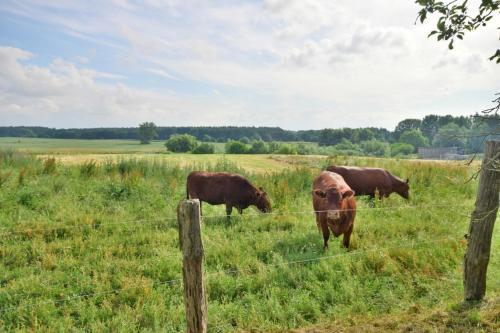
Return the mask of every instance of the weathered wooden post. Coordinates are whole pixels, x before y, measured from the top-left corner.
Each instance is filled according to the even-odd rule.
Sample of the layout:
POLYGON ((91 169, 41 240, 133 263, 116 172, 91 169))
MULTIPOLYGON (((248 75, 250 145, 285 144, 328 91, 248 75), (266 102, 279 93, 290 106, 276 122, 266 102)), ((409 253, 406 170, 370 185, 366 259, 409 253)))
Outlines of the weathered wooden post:
POLYGON ((204 251, 201 238, 200 207, 199 199, 181 201, 177 209, 178 218, 180 246, 183 256, 183 271, 184 297, 186 313, 187 329, 188 333, 207 333, 207 305, 205 291, 203 272, 203 265, 204 251))
POLYGON ((482 163, 478 190, 476 198, 475 208, 471 217, 468 235, 468 244, 464 260, 464 296, 466 301, 480 300, 484 297, 486 288, 486 278, 487 268, 490 256, 491 243, 494 224, 496 219, 499 206, 500 174, 500 141, 488 141, 485 145, 484 159, 482 163))

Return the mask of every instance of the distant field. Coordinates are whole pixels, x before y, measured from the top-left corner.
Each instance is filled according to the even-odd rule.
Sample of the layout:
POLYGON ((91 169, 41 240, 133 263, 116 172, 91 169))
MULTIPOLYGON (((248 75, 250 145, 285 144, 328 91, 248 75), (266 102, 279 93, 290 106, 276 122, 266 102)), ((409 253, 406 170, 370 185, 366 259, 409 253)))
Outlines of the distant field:
MULTIPOLYGON (((166 149, 164 145, 165 141, 154 141, 150 144, 140 144, 140 142, 135 140, 87 140, 65 139, 24 138, 0 137, 0 149, 14 149, 22 151, 37 153, 64 154, 101 154, 106 153, 110 154, 121 153, 166 153, 166 149)), ((223 152, 224 148, 224 143, 214 143, 217 152, 223 152)))

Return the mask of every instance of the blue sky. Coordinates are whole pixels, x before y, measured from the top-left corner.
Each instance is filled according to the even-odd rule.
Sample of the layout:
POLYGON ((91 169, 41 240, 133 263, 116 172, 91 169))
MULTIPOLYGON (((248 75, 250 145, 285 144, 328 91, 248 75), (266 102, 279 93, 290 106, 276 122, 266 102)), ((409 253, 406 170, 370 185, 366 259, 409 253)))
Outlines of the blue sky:
POLYGON ((142 1, 32 1, 1 1, 0 6, 0 125, 37 125, 55 127, 85 127, 134 126, 144 121, 152 121, 161 126, 209 125, 274 126, 290 129, 309 129, 375 126, 393 129, 399 120, 433 114, 468 115, 485 108, 498 90, 500 67, 486 60, 498 45, 498 19, 485 29, 470 35, 452 51, 426 37, 432 25, 414 25, 417 9, 412 0, 333 1, 313 0, 210 1, 146 0, 142 1))

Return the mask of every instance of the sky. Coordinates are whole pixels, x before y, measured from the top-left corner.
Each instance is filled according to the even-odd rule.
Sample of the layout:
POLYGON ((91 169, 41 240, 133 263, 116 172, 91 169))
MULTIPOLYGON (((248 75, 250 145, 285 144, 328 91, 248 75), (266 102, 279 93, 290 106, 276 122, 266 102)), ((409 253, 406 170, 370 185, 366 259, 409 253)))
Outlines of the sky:
POLYGON ((160 126, 277 126, 291 130, 373 126, 393 129, 400 120, 407 118, 421 118, 428 114, 469 115, 488 107, 500 85, 500 67, 487 59, 499 45, 499 15, 487 27, 469 34, 450 51, 445 43, 438 43, 427 35, 434 27, 434 23, 414 24, 419 7, 411 0, 372 0, 368 1, 332 0, 197 1, 193 0, 17 1, 1 0, 0 5, 0 126, 44 126, 62 128, 105 127, 130 127, 149 120, 160 126))

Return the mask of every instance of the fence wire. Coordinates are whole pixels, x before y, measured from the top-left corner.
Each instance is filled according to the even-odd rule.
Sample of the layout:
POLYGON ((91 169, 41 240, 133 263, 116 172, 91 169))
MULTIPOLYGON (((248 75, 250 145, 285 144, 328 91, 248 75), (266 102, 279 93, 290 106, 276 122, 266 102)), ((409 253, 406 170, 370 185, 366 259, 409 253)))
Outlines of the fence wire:
MULTIPOLYGON (((421 244, 427 244, 450 240, 457 240, 459 238, 447 237, 441 239, 419 242, 413 242, 409 245, 398 245, 387 247, 379 247, 371 249, 360 250, 332 255, 293 261, 271 264, 265 264, 261 267, 269 268, 290 265, 303 264, 311 262, 336 258, 350 256, 378 251, 385 251, 398 248, 412 248, 421 244)), ((77 299, 87 298, 118 293, 133 288, 133 286, 125 288, 118 288, 102 292, 91 293, 87 293, 69 296, 63 299, 47 300, 35 303, 20 304, 16 306, 5 307, 0 309, 0 313, 4 313, 8 311, 20 308, 30 308, 34 306, 53 303, 58 304, 77 299)), ((253 272, 255 269, 248 268, 246 269, 224 270, 215 272, 209 272, 205 274, 205 277, 209 277, 226 274, 233 274, 245 272, 253 272)), ((180 278, 162 282, 153 283, 153 286, 170 285, 174 285, 183 281, 184 279, 180 278)), ((11 294, 6 292, 5 296, 10 297, 19 295, 20 293, 11 294)))
MULTIPOLYGON (((23 230, 11 230, 11 229, 20 225, 18 224, 10 228, 6 227, 0 229, 0 236, 5 236, 19 234, 25 234, 43 232, 51 232, 58 231, 62 229, 67 229, 90 228, 94 230, 99 230, 107 226, 120 225, 138 225, 142 223, 177 221, 177 217, 165 217, 167 218, 143 219, 105 223, 95 223, 71 225, 60 225, 43 228, 27 228, 23 230)), ((468 207, 472 210, 471 205, 467 204, 454 205, 446 204, 437 204, 433 205, 398 206, 382 207, 373 207, 350 209, 344 209, 341 211, 384 211, 389 210, 412 209, 441 208, 447 208, 468 207)), ((307 211, 302 211, 255 213, 249 213, 240 215, 236 218, 237 214, 232 218, 243 219, 249 217, 278 216, 299 215, 313 215, 317 213, 323 213, 329 211, 323 211, 305 210, 307 211)), ((223 218, 228 218, 227 214, 221 215, 202 215, 202 220, 213 220, 223 218)))

